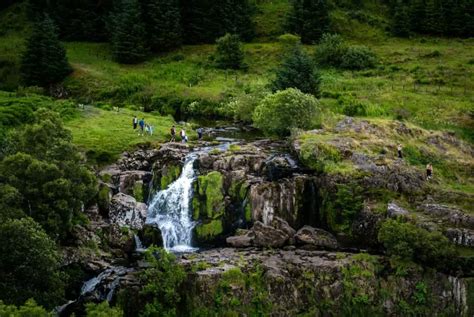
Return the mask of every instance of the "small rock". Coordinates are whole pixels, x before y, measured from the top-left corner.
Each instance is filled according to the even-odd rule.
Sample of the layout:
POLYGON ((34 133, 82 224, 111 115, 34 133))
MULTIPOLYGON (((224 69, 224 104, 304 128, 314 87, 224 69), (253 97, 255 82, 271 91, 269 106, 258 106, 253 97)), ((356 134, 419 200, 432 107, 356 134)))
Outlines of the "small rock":
POLYGON ((317 247, 328 249, 337 249, 338 245, 336 238, 330 233, 324 230, 318 228, 314 228, 309 226, 305 226, 296 233, 295 238, 297 244, 308 244, 317 247))
POLYGON ((389 203, 387 207, 387 213, 388 217, 392 218, 403 217, 407 216, 409 213, 408 211, 400 207, 396 204, 392 202, 393 203, 389 203))

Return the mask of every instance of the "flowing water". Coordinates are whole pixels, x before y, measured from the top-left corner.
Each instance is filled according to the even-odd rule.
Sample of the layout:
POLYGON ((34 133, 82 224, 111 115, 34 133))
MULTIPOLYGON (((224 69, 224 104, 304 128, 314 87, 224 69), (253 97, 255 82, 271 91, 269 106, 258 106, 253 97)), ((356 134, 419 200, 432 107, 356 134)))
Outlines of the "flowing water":
POLYGON ((192 233, 196 224, 192 219, 192 210, 193 182, 197 179, 197 174, 194 168, 194 163, 201 153, 208 152, 213 149, 225 150, 229 147, 230 142, 213 147, 208 147, 199 149, 187 155, 184 164, 180 177, 165 189, 160 191, 154 196, 149 205, 146 223, 158 226, 161 231, 163 243, 165 249, 173 252, 191 252, 197 250, 192 245, 192 233))

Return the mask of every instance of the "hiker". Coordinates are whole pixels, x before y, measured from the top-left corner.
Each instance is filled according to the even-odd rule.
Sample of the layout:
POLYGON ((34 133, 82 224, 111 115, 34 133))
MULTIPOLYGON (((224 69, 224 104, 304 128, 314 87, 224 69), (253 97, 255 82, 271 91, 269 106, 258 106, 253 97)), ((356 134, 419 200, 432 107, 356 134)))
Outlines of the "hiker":
POLYGON ((400 144, 398 144, 397 149, 398 154, 398 158, 403 159, 402 149, 402 145, 400 144))
POLYGON ((433 167, 431 163, 429 163, 428 165, 427 163, 426 170, 427 180, 430 180, 432 178, 433 174, 433 167))
POLYGON ((181 129, 180 134, 182 144, 183 143, 187 143, 188 139, 186 133, 184 129, 181 129))
POLYGON ((145 134, 149 134, 150 132, 150 128, 148 124, 145 124, 145 134))
POLYGON ((136 130, 138 124, 138 120, 136 116, 134 116, 133 121, 133 129, 136 130))
POLYGON ((175 142, 176 140, 175 141, 176 133, 176 129, 174 125, 173 125, 170 131, 171 135, 171 139, 170 142, 175 142))
POLYGON ((203 130, 200 126, 197 130, 198 138, 198 140, 201 140, 203 135, 203 130))
POLYGON ((153 134, 153 126, 151 125, 148 126, 149 130, 149 135, 152 136, 153 134))
POLYGON ((139 122, 140 132, 139 130, 139 135, 142 135, 143 136, 145 124, 144 118, 142 118, 139 122))

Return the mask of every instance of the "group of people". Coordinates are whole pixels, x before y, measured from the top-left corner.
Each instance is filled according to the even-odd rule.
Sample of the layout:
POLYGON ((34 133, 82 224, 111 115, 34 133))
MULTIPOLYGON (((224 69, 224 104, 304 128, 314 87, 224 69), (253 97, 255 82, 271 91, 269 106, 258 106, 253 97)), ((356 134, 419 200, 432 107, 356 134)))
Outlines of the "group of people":
MULTIPOLYGON (((432 179, 433 175, 433 167, 432 163, 428 163, 426 166, 426 179, 428 180, 432 179)), ((403 159, 403 155, 402 150, 403 148, 401 144, 398 144, 397 148, 398 156, 399 159, 403 159)))
MULTIPOLYGON (((154 129, 152 125, 147 123, 144 118, 140 119, 140 120, 135 116, 134 116, 132 121, 133 127, 134 130, 139 129, 138 135, 139 135, 143 136, 144 134, 153 135, 153 131, 154 129)), ((182 128, 180 132, 180 136, 182 144, 183 143, 187 143, 188 141, 188 137, 184 128, 182 128)), ((176 142, 176 126, 175 128, 174 124, 170 130, 171 138, 170 142, 176 142)), ((201 140, 203 136, 203 130, 201 127, 196 130, 198 138, 198 140, 201 140)))
POLYGON ((139 120, 138 119, 136 116, 134 116, 133 121, 133 128, 135 131, 138 127, 139 128, 138 135, 139 135, 143 136, 144 134, 153 135, 153 130, 154 130, 153 126, 145 122, 144 118, 143 118, 139 120))
MULTIPOLYGON (((188 141, 188 137, 184 128, 182 128, 180 132, 180 136, 182 144, 183 143, 187 143, 188 141)), ((170 130, 171 137, 170 142, 176 142, 176 126, 175 128, 174 124, 170 130)), ((198 136, 198 140, 201 140, 203 136, 203 130, 202 128, 198 128, 196 131, 198 136)))

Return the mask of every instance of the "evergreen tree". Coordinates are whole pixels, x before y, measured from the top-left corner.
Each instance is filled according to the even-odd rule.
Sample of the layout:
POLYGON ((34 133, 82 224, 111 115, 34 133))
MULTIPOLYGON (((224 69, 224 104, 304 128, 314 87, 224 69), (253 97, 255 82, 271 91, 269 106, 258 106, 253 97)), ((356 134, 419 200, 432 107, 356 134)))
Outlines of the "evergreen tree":
POLYGON ((436 35, 443 34, 446 28, 445 27, 444 19, 443 15, 443 11, 441 3, 439 0, 427 0, 425 10, 424 31, 429 34, 436 35))
POLYGON ((395 12, 393 17, 392 26, 392 33, 397 36, 403 37, 407 37, 409 35, 410 31, 410 18, 408 14, 407 8, 404 5, 400 4, 395 8, 395 12))
POLYGON ((242 67, 244 56, 241 44, 238 35, 227 34, 216 41, 217 43, 216 53, 215 60, 217 67, 227 69, 239 69, 242 67))
POLYGON ((120 63, 129 64, 139 63, 144 60, 147 54, 147 50, 145 46, 145 28, 142 20, 140 8, 137 0, 123 0, 119 2, 111 19, 111 41, 113 54, 116 61, 120 63))
POLYGON ((292 11, 287 20, 287 27, 289 32, 300 35, 302 43, 311 44, 318 42, 321 38, 323 34, 329 31, 330 21, 328 6, 326 0, 294 0, 292 11))
POLYGON ((60 42, 57 35, 56 28, 52 20, 46 14, 42 21, 35 24, 33 31, 26 44, 26 50, 23 55, 21 61, 21 72, 23 80, 26 85, 35 85, 44 87, 61 81, 73 71, 68 62, 65 49, 60 42))
POLYGON ((272 91, 284 90, 288 88, 296 88, 302 92, 314 95, 314 96, 318 97, 320 93, 319 87, 320 85, 320 75, 316 69, 312 59, 302 49, 298 44, 288 53, 279 67, 276 72, 276 76, 271 85, 272 91))
POLYGON ((424 29, 424 25, 423 23, 425 15, 425 7, 424 0, 412 0, 410 7, 410 20, 411 30, 416 33, 422 33, 424 29))
POLYGON ((143 2, 143 15, 145 23, 147 35, 147 40, 152 51, 156 52, 167 51, 181 45, 182 40, 181 21, 181 15, 178 2, 177 0, 147 0, 143 2))

